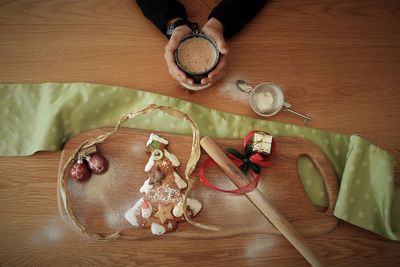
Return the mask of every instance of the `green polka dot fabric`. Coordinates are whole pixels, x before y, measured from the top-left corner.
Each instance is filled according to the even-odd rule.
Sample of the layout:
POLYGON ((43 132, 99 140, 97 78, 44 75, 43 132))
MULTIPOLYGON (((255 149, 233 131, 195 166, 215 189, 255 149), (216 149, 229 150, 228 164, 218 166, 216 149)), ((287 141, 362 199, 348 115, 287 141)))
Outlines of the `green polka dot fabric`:
MULTIPOLYGON (((356 135, 348 136, 322 130, 275 122, 250 118, 219 111, 174 98, 128 88, 82 83, 69 83, 65 84, 47 83, 45 84, 0 84, 0 155, 7 156, 29 155, 41 150, 53 151, 61 149, 64 143, 76 134, 89 129, 114 125, 125 113, 136 111, 152 103, 174 107, 192 116, 199 126, 202 135, 224 138, 242 138, 251 130, 256 129, 263 130, 278 136, 294 136, 308 139, 321 149, 331 161, 340 180, 340 190, 334 216, 393 240, 400 240, 400 187, 395 184, 395 163, 393 155, 356 135)), ((191 134, 190 126, 169 115, 157 111, 127 122, 126 126, 143 129, 162 131, 180 134, 191 134)), ((299 172, 305 189, 314 205, 327 206, 326 192, 319 173, 307 157, 298 159, 299 172)))

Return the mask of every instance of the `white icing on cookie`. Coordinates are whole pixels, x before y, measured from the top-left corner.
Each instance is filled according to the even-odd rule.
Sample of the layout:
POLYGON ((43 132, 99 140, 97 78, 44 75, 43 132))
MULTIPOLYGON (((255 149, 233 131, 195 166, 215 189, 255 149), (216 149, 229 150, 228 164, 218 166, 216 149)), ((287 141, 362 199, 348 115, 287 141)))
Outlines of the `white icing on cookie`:
POLYGON ((149 179, 147 179, 141 187, 139 191, 142 193, 146 193, 144 194, 149 193, 147 192, 153 188, 153 187, 154 186, 149 184, 149 179))
POLYGON ((150 208, 146 208, 148 209, 142 209, 141 212, 143 218, 147 219, 151 216, 152 212, 152 209, 150 208))
POLYGON ((181 217, 183 214, 183 204, 184 203, 180 202, 176 204, 173 209, 172 212, 175 217, 181 217))
POLYGON ((167 225, 167 228, 170 230, 172 230, 174 226, 170 221, 167 225))
POLYGON ((175 188, 170 188, 168 184, 162 184, 161 186, 157 186, 149 190, 147 196, 151 199, 159 202, 163 202, 165 204, 176 203, 183 200, 181 190, 174 187, 175 188))
POLYGON ((143 201, 143 197, 139 199, 132 208, 125 213, 125 218, 128 222, 134 226, 138 226, 137 217, 139 209, 143 201))
POLYGON ((145 167, 145 172, 151 171, 150 170, 154 165, 154 159, 151 157, 150 157, 145 167))
POLYGON ((168 145, 169 142, 165 139, 153 133, 151 133, 149 138, 146 144, 146 146, 150 145, 152 141, 156 141, 160 143, 162 143, 168 145))
POLYGON ((201 209, 202 207, 202 203, 195 199, 187 198, 187 206, 189 206, 193 211, 193 216, 197 215, 201 209))
POLYGON ((151 228, 151 230, 152 234, 157 235, 161 235, 165 233, 166 231, 166 229, 161 225, 156 223, 152 223, 151 228))
POLYGON ((164 150, 164 154, 171 162, 174 167, 180 166, 180 162, 179 161, 176 157, 176 156, 170 153, 165 149, 164 150))
POLYGON ((183 189, 187 187, 187 183, 175 172, 174 171, 174 175, 175 179, 174 180, 179 189, 183 189))
POLYGON ((145 200, 141 206, 141 213, 142 217, 146 219, 150 217, 152 213, 152 208, 150 204, 146 201, 145 200), (143 207, 145 203, 147 204, 146 207, 143 207))

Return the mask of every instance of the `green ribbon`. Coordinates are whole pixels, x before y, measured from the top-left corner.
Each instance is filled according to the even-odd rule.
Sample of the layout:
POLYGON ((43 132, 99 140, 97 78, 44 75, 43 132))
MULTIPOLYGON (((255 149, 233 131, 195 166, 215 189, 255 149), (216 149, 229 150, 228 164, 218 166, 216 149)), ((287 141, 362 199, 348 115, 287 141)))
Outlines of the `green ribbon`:
POLYGON ((240 169, 241 169, 243 173, 248 173, 246 172, 250 169, 256 173, 258 175, 261 171, 260 167, 252 162, 251 162, 250 158, 253 154, 253 150, 252 145, 248 144, 246 146, 245 153, 244 155, 232 148, 227 148, 226 151, 231 155, 241 161, 240 169))

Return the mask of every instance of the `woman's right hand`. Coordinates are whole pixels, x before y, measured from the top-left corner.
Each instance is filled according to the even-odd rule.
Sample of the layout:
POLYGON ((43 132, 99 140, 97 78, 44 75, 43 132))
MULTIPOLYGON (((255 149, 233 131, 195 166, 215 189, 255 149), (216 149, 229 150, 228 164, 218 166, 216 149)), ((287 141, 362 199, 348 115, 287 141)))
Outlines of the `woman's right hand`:
POLYGON ((192 30, 186 25, 182 25, 176 28, 175 28, 171 37, 165 48, 165 58, 168 69, 170 75, 179 82, 189 84, 193 85, 192 84, 194 83, 192 79, 188 78, 184 72, 178 67, 175 61, 175 57, 174 54, 179 44, 180 40, 192 32, 192 30))

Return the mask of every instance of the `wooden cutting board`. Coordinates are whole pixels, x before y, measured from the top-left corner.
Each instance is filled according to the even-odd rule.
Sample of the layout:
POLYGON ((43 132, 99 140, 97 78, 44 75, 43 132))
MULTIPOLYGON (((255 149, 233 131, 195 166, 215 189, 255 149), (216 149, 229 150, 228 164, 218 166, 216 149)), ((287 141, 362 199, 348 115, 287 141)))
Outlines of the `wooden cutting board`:
MULTIPOLYGON (((330 231, 336 226, 338 221, 333 215, 333 209, 336 202, 338 190, 338 180, 330 163, 318 148, 306 140, 292 137, 276 137, 276 150, 273 167, 263 169, 258 189, 269 199, 304 236, 320 236, 330 231), (329 207, 323 211, 311 204, 304 190, 299 177, 297 167, 297 160, 300 155, 307 155, 314 163, 322 174, 329 199, 329 207)), ((72 205, 72 210, 79 220, 93 231, 108 234, 122 228, 124 238, 133 239, 140 239, 152 237, 149 229, 140 229, 134 228, 125 220, 124 215, 142 195, 138 190, 147 178, 144 168, 148 160, 148 156, 144 151, 146 142, 151 132, 128 128, 122 128, 103 143, 97 146, 98 151, 106 157, 110 164, 109 170, 103 175, 94 175, 86 182, 76 182, 68 177, 67 189, 72 205)), ((198 182, 194 187, 191 197, 200 200, 203 204, 203 209, 195 220, 202 223, 216 225, 223 227, 222 231, 216 232, 199 229, 186 222, 180 223, 176 233, 167 234, 171 237, 211 238, 244 234, 265 234, 278 233, 274 227, 244 195, 233 195, 211 191, 198 182)), ((188 136, 154 132, 170 141, 168 150, 177 156, 181 163, 177 171, 182 176, 190 153, 192 138, 188 136)), ((60 161, 60 171, 79 144, 86 140, 112 130, 111 128, 91 130, 80 134, 69 140, 64 147, 60 161)), ((223 188, 232 189, 234 185, 224 173, 216 167, 206 172, 210 181, 223 188)), ((223 148, 232 147, 243 152, 242 140, 234 139, 213 139, 223 148)), ((59 201, 60 212, 66 223, 71 224, 63 210, 61 201, 59 201)), ((201 162, 207 155, 202 150, 201 162)), ((193 174, 197 176, 197 169, 193 174)))

